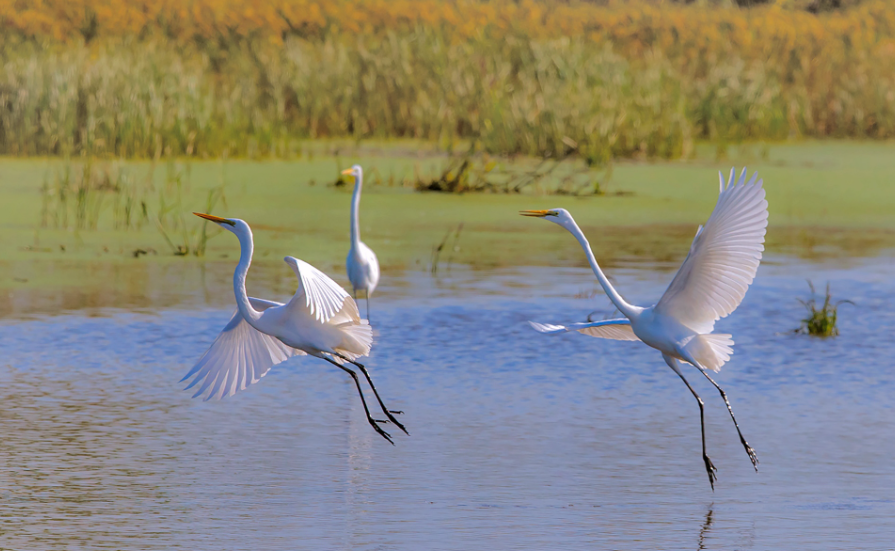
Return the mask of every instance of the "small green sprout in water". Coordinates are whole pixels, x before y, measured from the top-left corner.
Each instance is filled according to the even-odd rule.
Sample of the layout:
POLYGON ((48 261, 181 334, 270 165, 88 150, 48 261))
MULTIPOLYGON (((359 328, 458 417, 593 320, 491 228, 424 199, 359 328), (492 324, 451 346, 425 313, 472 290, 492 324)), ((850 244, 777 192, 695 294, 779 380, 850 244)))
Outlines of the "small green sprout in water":
POLYGON ((850 301, 844 300, 833 303, 829 283, 827 283, 823 304, 820 308, 817 307, 816 292, 813 284, 809 279, 808 284, 811 291, 811 297, 808 301, 798 300, 808 311, 808 316, 801 320, 803 325, 794 331, 798 333, 821 337, 831 337, 839 335, 839 330, 837 326, 837 315, 838 307, 844 303, 854 304, 850 301))

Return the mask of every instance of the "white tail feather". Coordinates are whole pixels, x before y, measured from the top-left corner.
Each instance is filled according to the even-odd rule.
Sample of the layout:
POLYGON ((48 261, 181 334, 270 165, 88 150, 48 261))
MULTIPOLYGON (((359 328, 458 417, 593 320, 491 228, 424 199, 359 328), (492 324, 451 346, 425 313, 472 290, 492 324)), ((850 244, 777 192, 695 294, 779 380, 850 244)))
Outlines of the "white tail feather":
POLYGON ((693 337, 684 347, 687 354, 698 362, 699 366, 708 369, 718 372, 723 365, 728 361, 733 353, 732 347, 734 343, 730 334, 705 334, 693 337))
POLYGON ((343 332, 343 338, 341 343, 334 349, 340 354, 351 360, 355 360, 360 357, 365 356, 369 354, 373 343, 373 331, 367 320, 361 320, 359 324, 345 324, 339 327, 343 332))

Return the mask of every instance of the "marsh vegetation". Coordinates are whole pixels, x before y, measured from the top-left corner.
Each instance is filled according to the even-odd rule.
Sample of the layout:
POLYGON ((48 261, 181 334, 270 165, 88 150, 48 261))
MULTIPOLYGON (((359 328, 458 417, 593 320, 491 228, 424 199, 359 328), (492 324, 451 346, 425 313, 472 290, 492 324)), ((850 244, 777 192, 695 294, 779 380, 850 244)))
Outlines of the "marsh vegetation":
MULTIPOLYGON (((133 167, 121 162, 104 162, 89 156, 78 164, 68 160, 61 164, 48 166, 40 189, 41 205, 38 227, 77 232, 99 229, 100 218, 107 221, 110 230, 123 232, 138 231, 147 225, 157 229, 174 255, 204 256, 208 236, 206 224, 186 223, 183 213, 188 212, 184 198, 191 195, 191 163, 169 159, 164 163, 163 178, 160 183, 156 181, 157 161, 153 160, 142 174, 133 167)), ((206 190, 203 210, 211 213, 220 203, 226 208, 225 179, 222 161, 219 184, 206 190)), ((147 251, 137 248, 133 256, 138 257, 138 251, 147 251)))
POLYGON ((4 20, 6 32, 0 42, 0 153, 18 155, 97 155, 152 158, 161 155, 212 157, 223 155, 292 158, 303 154, 300 140, 337 137, 356 139, 414 138, 434 143, 447 152, 471 143, 477 151, 493 154, 562 158, 572 142, 577 156, 594 166, 619 157, 687 158, 701 139, 723 145, 748 140, 776 140, 794 137, 895 137, 895 21, 889 1, 869 0, 843 10, 817 14, 774 6, 739 8, 656 2, 583 2, 436 0, 386 2, 278 0, 260 5, 248 0, 200 0, 191 11, 170 3, 81 0, 75 4, 53 1, 12 6, 4 20))
POLYGON ((854 304, 848 300, 833 301, 829 283, 827 283, 822 303, 818 307, 817 293, 812 282, 808 280, 811 295, 808 300, 798 300, 807 309, 807 316, 801 320, 801 325, 795 332, 818 337, 834 337, 839 335, 839 329, 837 325, 838 311, 839 306, 843 304, 854 304))
MULTIPOLYGON (((189 256, 202 249, 202 221, 188 214, 196 210, 245 219, 255 226, 259 259, 299 253, 321 264, 344 261, 340 246, 347 234, 351 185, 329 186, 343 167, 356 163, 364 165, 367 184, 362 224, 383 265, 429 266, 432 247, 442 241, 446 231, 464 222, 462 250, 454 255, 453 263, 489 266, 515 264, 522 258, 537 264, 580 264, 581 257, 550 232, 538 231, 515 213, 521 209, 565 207, 574 213, 602 259, 644 258, 674 264, 687 249, 696 227, 714 206, 716 187, 711 173, 735 163, 759 170, 766 179, 772 209, 768 251, 807 258, 875 255, 895 245, 895 227, 891 216, 895 195, 886 177, 895 167, 891 144, 844 142, 817 144, 771 145, 759 156, 753 148, 730 147, 728 160, 717 163, 713 146, 700 146, 698 159, 685 163, 616 162, 579 176, 576 185, 600 183, 602 194, 562 194, 563 178, 585 167, 580 159, 569 159, 539 181, 522 188, 520 193, 420 193, 413 190, 418 179, 438 177, 452 162, 451 157, 433 152, 418 155, 415 143, 355 146, 319 141, 302 160, 260 162, 243 159, 194 160, 174 157, 143 161, 92 158, 3 160, 0 164, 0 214, 6 223, 0 253, 5 258, 33 257, 35 251, 66 249, 65 257, 117 254, 130 259, 132 251, 155 249, 158 259, 189 250, 189 256)), ((518 158, 493 171, 521 175, 554 166, 536 158, 518 158)), ((223 255, 233 247, 206 234, 205 254, 223 255)))
POLYGON ((859 254, 887 249, 893 241, 890 196, 879 175, 893 168, 886 142, 776 143, 793 138, 887 138, 895 135, 895 16, 886 0, 832 3, 800 1, 742 8, 727 2, 600 1, 344 0, 323 3, 306 0, 196 0, 186 4, 140 0, 49 0, 6 6, 0 50, 0 154, 40 159, 4 161, 0 208, 8 225, 0 250, 5 258, 32 258, 37 251, 82 258, 108 254, 131 260, 140 251, 158 251, 156 258, 232 253, 186 213, 196 209, 245 218, 257 227, 259 255, 301 252, 319 262, 341 262, 329 249, 345 237, 346 184, 334 180, 340 167, 363 163, 371 190, 364 219, 385 263, 427 266, 446 231, 463 222, 463 247, 450 261, 491 266, 527 262, 573 264, 580 258, 514 218, 517 209, 562 205, 573 209, 607 259, 648 258, 673 265, 712 205, 713 197, 697 184, 718 161, 746 163, 766 174, 773 203, 769 249, 805 256, 859 254))

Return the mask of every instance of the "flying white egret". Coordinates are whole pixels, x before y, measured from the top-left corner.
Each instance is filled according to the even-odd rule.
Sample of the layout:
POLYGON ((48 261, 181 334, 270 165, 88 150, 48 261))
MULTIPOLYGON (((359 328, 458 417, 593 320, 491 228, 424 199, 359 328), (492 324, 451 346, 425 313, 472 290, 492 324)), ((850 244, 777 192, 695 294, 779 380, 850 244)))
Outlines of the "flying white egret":
POLYGON ((704 464, 713 490, 717 470, 706 452, 703 402, 681 372, 681 362, 692 364, 719 390, 738 432, 741 442, 757 472, 758 460, 755 452, 742 435, 725 392, 705 371, 709 369, 718 372, 733 352, 731 335, 712 333, 716 321, 732 313, 740 303, 754 278, 761 259, 768 218, 767 202, 761 180, 756 181, 757 173, 746 183, 746 172, 744 168, 737 183, 733 168, 727 184, 720 173, 720 192, 717 203, 705 226, 699 226, 687 257, 665 293, 655 305, 645 308, 630 304, 615 290, 598 265, 586 238, 569 213, 564 209, 521 211, 521 215, 544 218, 565 228, 579 241, 599 282, 612 302, 625 318, 564 325, 530 323, 539 332, 552 334, 575 331, 594 337, 618 340, 641 341, 661 352, 665 361, 684 382, 699 404, 704 464))
POLYGON ((368 421, 378 433, 392 443, 392 437, 377 424, 384 422, 373 418, 368 408, 356 372, 343 365, 349 363, 359 368, 366 378, 383 412, 389 420, 407 434, 406 428, 392 415, 402 412, 386 409, 365 366, 357 362, 357 358, 369 354, 373 341, 373 330, 367 321, 361 319, 355 301, 333 280, 306 262, 292 257, 284 259, 298 277, 298 290, 287 304, 248 297, 245 284, 253 253, 253 237, 249 225, 241 219, 228 219, 201 213, 193 214, 216 223, 237 236, 242 251, 234 275, 233 284, 238 310, 205 354, 180 382, 196 376, 186 388, 191 388, 202 382, 194 398, 208 391, 206 400, 227 397, 257 382, 275 365, 294 355, 310 355, 326 360, 349 374, 357 387, 368 421))
POLYGON ((341 174, 353 176, 355 180, 355 186, 352 198, 351 207, 350 233, 351 245, 346 261, 347 274, 353 289, 355 301, 357 298, 357 292, 362 289, 365 293, 367 319, 369 319, 370 311, 370 296, 378 284, 380 273, 378 260, 374 252, 360 240, 359 213, 359 207, 363 181, 363 174, 361 165, 355 165, 351 168, 344 170, 341 174))

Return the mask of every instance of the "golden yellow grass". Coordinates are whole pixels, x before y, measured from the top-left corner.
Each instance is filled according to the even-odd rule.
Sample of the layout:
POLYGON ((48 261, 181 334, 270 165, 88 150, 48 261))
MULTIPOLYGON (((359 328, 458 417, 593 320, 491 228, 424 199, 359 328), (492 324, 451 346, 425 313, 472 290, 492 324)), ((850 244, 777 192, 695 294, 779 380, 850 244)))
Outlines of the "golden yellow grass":
POLYGON ((748 9, 697 6, 647 1, 593 3, 495 0, 334 0, 329 2, 229 0, 43 0, 39 2, 0 1, 0 22, 5 32, 0 44, 0 153, 20 155, 85 153, 147 158, 165 151, 183 155, 294 155, 299 139, 328 137, 425 139, 452 148, 460 141, 492 153, 561 156, 573 151, 597 165, 612 157, 688 157, 695 141, 779 140, 795 136, 888 138, 895 135, 895 1, 869 0, 849 9, 816 15, 776 4, 748 9))
POLYGON ((869 0, 852 9, 816 15, 790 7, 794 2, 779 1, 748 9, 698 6, 659 0, 611 0, 600 2, 529 0, 331 0, 323 3, 315 0, 69 0, 43 0, 32 2, 1 0, 0 15, 6 28, 31 36, 47 36, 61 41, 77 36, 122 36, 161 32, 170 38, 234 36, 266 36, 276 40, 287 34, 311 36, 345 32, 371 34, 420 26, 439 29, 448 28, 457 41, 490 33, 495 36, 519 33, 531 38, 546 39, 564 36, 585 36, 597 40, 610 39, 624 50, 643 51, 651 47, 722 51, 738 50, 750 58, 769 53, 780 44, 796 46, 825 45, 832 49, 836 43, 847 39, 853 48, 861 49, 876 45, 881 35, 891 37, 895 24, 891 0, 869 0))

